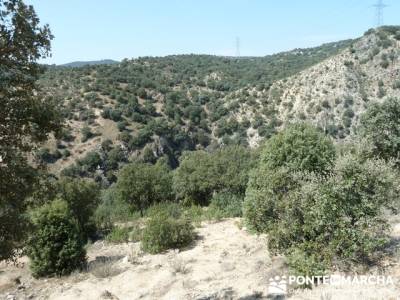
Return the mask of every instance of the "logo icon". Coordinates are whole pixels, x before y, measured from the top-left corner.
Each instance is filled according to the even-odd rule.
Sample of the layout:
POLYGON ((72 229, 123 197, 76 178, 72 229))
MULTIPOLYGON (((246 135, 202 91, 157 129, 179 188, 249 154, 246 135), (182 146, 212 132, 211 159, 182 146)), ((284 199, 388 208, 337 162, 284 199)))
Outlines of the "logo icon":
POLYGON ((268 294, 268 296, 283 296, 287 295, 287 281, 286 276, 276 276, 274 277, 269 279, 268 294))

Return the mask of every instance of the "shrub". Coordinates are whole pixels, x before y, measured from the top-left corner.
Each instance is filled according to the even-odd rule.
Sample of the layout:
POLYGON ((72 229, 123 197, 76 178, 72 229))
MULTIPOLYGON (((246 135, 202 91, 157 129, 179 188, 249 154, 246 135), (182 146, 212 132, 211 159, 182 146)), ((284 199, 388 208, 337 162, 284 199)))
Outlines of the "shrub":
POLYGON ((153 254, 162 252, 169 249, 181 248, 190 244, 194 239, 194 228, 189 219, 184 217, 176 218, 171 216, 167 211, 160 210, 148 219, 145 229, 144 229, 141 241, 143 250, 153 254))
POLYGON ((115 187, 116 195, 121 201, 124 201, 129 204, 132 208, 139 211, 143 215, 145 209, 157 202, 171 200, 173 196, 171 188, 172 180, 168 169, 164 166, 160 164, 152 165, 144 163, 135 162, 126 166, 120 171, 117 182, 115 187))
POLYGON ((81 131, 82 136, 81 141, 81 142, 85 142, 94 136, 94 135, 91 130, 90 127, 86 126, 84 126, 81 131))
POLYGON ((274 224, 274 219, 278 217, 277 204, 282 203, 285 196, 288 191, 296 187, 297 183, 291 175, 292 174, 289 169, 282 167, 272 170, 261 164, 259 167, 251 172, 250 178, 243 207, 244 214, 247 225, 258 233, 267 232, 272 229, 272 225, 274 224))
POLYGON ((393 89, 400 89, 400 80, 396 80, 393 84, 393 89))
POLYGON ((269 237, 268 246, 272 253, 282 253, 287 256, 289 266, 300 275, 322 275, 327 269, 334 267, 340 270, 347 270, 351 267, 371 265, 381 257, 383 247, 387 241, 386 237, 388 225, 387 220, 383 215, 384 208, 395 209, 398 191, 400 187, 397 173, 393 171, 392 166, 380 160, 367 159, 354 154, 345 154, 338 159, 329 173, 294 173, 282 167, 272 171, 264 166, 255 171, 251 178, 246 196, 245 211, 247 221, 257 232, 267 232, 269 237))
POLYGON ((58 197, 66 202, 70 211, 77 222, 80 232, 85 240, 89 237, 94 235, 95 231, 95 226, 93 218, 94 211, 99 203, 99 187, 95 183, 81 179, 63 178, 58 183, 58 197))
POLYGON ((296 171, 308 171, 323 172, 327 171, 333 163, 335 156, 335 149, 331 140, 326 136, 315 128, 305 123, 291 125, 284 130, 268 140, 261 154, 261 163, 270 169, 275 169, 278 167, 286 167, 291 170, 296 171))
POLYGON ((78 225, 71 213, 66 202, 60 200, 56 200, 43 206, 32 213, 32 222, 34 226, 34 231, 27 244, 26 252, 31 260, 31 269, 35 277, 57 275, 65 275, 70 273, 76 269, 82 267, 86 260, 86 253, 84 247, 84 242, 79 231, 78 225))
POLYGON ((244 195, 248 179, 249 170, 255 165, 255 154, 243 147, 239 146, 229 146, 210 153, 203 151, 187 152, 182 155, 180 166, 175 170, 173 179, 174 189, 178 197, 185 202, 193 202, 201 205, 208 204, 214 192, 225 191, 235 194, 244 195))
POLYGON ((83 157, 83 158, 77 161, 78 165, 82 166, 85 171, 93 172, 94 171, 102 165, 102 160, 99 154, 100 153, 94 152, 96 151, 92 151, 88 153, 83 157))
POLYGON ((96 226, 100 231, 108 233, 112 229, 115 222, 124 222, 131 221, 137 217, 130 206, 127 202, 123 201, 116 196, 115 186, 113 184, 109 189, 105 190, 101 196, 100 205, 96 209, 94 214, 94 218, 96 226))
POLYGON ((267 232, 271 230, 275 221, 279 216, 280 203, 284 202, 287 193, 298 186, 297 180, 292 176, 297 172, 318 172, 323 174, 328 173, 332 166, 335 156, 335 149, 332 142, 315 128, 303 123, 302 124, 292 125, 288 127, 267 141, 262 151, 258 167, 251 172, 246 192, 244 207, 244 213, 248 226, 258 232, 267 232))
POLYGON ((377 103, 372 103, 360 119, 360 125, 358 129, 360 135, 368 139, 373 146, 373 150, 374 154, 386 160, 392 158, 396 159, 399 157, 400 149, 400 121, 399 117, 400 111, 400 100, 396 98, 390 98, 384 100, 381 104, 377 103))
POLYGON ((114 227, 111 231, 106 237, 106 240, 111 243, 121 243, 128 242, 129 240, 129 235, 130 231, 129 228, 125 227, 114 227))
POLYGON ((357 266, 369 266, 382 258, 382 251, 388 240, 388 226, 387 218, 382 214, 385 208, 393 209, 398 206, 396 202, 400 186, 397 173, 393 171, 392 166, 381 160, 364 159, 354 155, 346 154, 338 159, 334 168, 332 175, 326 178, 314 175, 302 182, 298 190, 290 193, 281 204, 282 209, 277 220, 269 232, 270 240, 269 246, 271 250, 283 252, 288 255, 290 266, 300 272, 305 272, 310 275, 317 270, 327 269, 333 266, 341 270, 353 270, 357 266))
POLYGON ((219 216, 224 218, 237 217, 242 217, 242 212, 243 196, 240 196, 233 194, 225 192, 220 192, 215 194, 214 194, 211 200, 208 210, 212 212, 217 212, 219 216))

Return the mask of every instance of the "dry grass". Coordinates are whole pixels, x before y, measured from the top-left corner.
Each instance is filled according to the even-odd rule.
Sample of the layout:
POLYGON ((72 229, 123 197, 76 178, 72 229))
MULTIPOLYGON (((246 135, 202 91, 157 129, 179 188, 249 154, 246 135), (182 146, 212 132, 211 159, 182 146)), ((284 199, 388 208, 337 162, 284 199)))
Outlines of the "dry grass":
POLYGON ((169 263, 173 273, 176 274, 180 273, 181 274, 187 274, 190 272, 190 268, 187 266, 188 262, 180 258, 174 258, 174 259, 169 262, 171 263, 169 263))

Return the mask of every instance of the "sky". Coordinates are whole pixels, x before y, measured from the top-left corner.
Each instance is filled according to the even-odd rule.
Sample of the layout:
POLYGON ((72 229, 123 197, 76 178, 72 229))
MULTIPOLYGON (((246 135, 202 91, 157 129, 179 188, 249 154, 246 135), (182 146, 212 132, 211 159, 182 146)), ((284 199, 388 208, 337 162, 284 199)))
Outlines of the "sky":
MULTIPOLYGON (((142 56, 162 56, 174 54, 192 54, 236 55, 236 43, 238 36, 240 45, 239 50, 241 56, 262 56, 292 49, 316 46, 323 43, 358 37, 370 28, 376 25, 374 2, 378 0, 275 0, 107 0, 26 0, 25 3, 33 5, 42 23, 48 23, 55 37, 52 43, 52 57, 40 61, 45 63, 60 64, 75 61, 134 58, 142 56)), ((384 9, 384 25, 399 25, 400 0, 384 0, 388 7, 384 9)))

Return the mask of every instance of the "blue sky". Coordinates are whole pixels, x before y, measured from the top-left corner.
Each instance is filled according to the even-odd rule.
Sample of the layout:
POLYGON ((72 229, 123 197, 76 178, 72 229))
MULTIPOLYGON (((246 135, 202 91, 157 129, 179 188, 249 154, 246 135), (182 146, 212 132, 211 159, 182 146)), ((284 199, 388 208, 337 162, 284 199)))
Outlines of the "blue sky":
MULTIPOLYGON (((172 54, 185 54, 192 53, 201 54, 234 55, 236 51, 235 42, 237 35, 240 39, 240 54, 244 56, 261 56, 295 48, 315 46, 327 42, 360 36, 369 28, 374 26, 375 16, 373 5, 376 0, 333 0, 327 1, 313 0, 141 0, 26 0, 26 3, 33 4, 42 22, 49 24, 55 37, 52 48, 53 56, 43 62, 57 64, 80 60, 93 60, 109 58, 118 60, 141 56, 162 56, 172 54)), ((400 0, 385 0, 389 7, 385 9, 384 24, 399 25, 400 0)))

